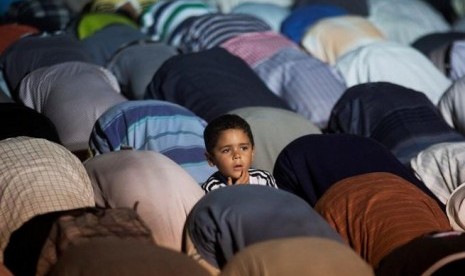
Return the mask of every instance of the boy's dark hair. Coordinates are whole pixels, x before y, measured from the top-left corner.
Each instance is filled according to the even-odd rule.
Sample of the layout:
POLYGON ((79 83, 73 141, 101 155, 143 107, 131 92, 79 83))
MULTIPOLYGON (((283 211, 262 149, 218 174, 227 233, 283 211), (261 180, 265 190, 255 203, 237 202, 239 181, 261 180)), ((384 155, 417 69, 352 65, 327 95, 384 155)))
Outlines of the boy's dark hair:
POLYGON ((252 133, 250 126, 244 119, 237 115, 233 114, 226 114, 218 117, 211 121, 206 127, 204 131, 204 137, 205 145, 207 152, 212 153, 213 149, 218 141, 221 132, 230 129, 239 129, 244 131, 248 137, 251 143, 252 147, 254 147, 254 141, 252 133))

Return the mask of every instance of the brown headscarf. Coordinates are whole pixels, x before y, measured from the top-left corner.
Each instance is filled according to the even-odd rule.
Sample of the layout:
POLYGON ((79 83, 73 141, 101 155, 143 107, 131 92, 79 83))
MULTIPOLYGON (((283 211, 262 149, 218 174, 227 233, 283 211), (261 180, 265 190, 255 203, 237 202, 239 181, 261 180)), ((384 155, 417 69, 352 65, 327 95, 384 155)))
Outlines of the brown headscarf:
POLYGON ((109 275, 129 275, 134 276, 151 275, 168 276, 175 275, 209 276, 208 272, 201 267, 198 263, 181 253, 132 239, 122 239, 115 237, 109 238, 97 238, 81 245, 73 246, 66 250, 49 275, 85 276, 98 275, 102 276, 109 275))

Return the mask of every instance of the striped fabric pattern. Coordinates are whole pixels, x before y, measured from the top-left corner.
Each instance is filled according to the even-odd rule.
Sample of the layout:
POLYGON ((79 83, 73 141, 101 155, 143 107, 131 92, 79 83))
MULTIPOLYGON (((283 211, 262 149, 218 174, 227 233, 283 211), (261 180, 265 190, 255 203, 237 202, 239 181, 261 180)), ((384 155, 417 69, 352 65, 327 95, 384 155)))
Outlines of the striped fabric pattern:
MULTIPOLYGON (((274 178, 268 171, 257 169, 249 169, 249 184, 269 186, 270 187, 277 188, 276 182, 274 178)), ((222 187, 227 187, 228 185, 222 181, 222 177, 220 172, 216 172, 216 173, 209 177, 206 182, 203 183, 201 187, 207 193, 222 187)))
POLYGON ((273 31, 267 31, 265 32, 255 32, 242 34, 232 38, 223 43, 221 46, 233 54, 244 60, 249 66, 253 67, 259 63, 269 58, 279 51, 285 48, 298 48, 298 45, 294 43, 282 35, 273 31))
POLYGON ((143 100, 139 101, 130 101, 113 106, 99 118, 95 125, 90 138, 90 148, 98 154, 113 151, 117 151, 129 147, 139 150, 152 150, 164 154, 185 169, 199 183, 204 182, 215 170, 209 166, 204 155, 205 149, 203 134, 206 122, 185 108, 173 103, 155 100, 143 100))
POLYGON ((148 9, 141 17, 141 30, 145 33, 153 38, 153 39, 168 42, 176 29, 185 21, 190 18, 203 15, 214 12, 216 10, 209 6, 202 1, 190 1, 186 0, 172 1, 159 1, 148 9))
POLYGON ((292 109, 303 116, 308 119, 320 128, 326 127, 330 114, 332 108, 345 91, 346 87, 340 75, 328 65, 298 49, 294 48, 284 48, 269 59, 259 64, 253 68, 257 74, 270 89, 274 93, 287 102, 292 109))
POLYGON ((383 144, 404 164, 408 166, 411 158, 415 157, 419 152, 435 144, 445 142, 465 141, 465 137, 450 127, 441 116, 436 107, 423 93, 387 82, 377 82, 357 85, 348 89, 334 107, 332 113, 328 128, 331 132, 348 133, 368 137, 376 140, 383 144))
POLYGON ((451 229, 446 216, 437 203, 412 184, 400 177, 389 173, 376 172, 352 177, 340 181, 328 189, 319 200, 315 206, 315 210, 326 219, 329 223, 357 253, 376 269, 381 259, 396 248, 419 236, 436 231, 447 231, 451 229))
POLYGON ((182 30, 180 34, 181 40, 179 46, 183 53, 197 52, 209 49, 218 46, 232 38, 245 33, 270 31, 271 27, 262 20, 250 15, 242 14, 224 14, 217 13, 213 14, 207 14, 193 19, 190 25, 182 30))

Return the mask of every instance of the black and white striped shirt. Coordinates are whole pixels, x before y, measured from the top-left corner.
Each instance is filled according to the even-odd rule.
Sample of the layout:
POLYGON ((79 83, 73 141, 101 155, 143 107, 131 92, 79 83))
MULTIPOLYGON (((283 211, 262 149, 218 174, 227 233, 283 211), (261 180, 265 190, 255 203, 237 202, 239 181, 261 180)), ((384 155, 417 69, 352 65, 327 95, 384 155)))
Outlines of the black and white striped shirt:
MULTIPOLYGON (((249 169, 249 184, 269 186, 272 187, 277 188, 276 182, 274 178, 268 171, 256 169, 249 169)), ((202 184, 202 189, 207 193, 216 189, 227 186, 227 181, 223 175, 218 171, 208 178, 207 181, 202 184)))

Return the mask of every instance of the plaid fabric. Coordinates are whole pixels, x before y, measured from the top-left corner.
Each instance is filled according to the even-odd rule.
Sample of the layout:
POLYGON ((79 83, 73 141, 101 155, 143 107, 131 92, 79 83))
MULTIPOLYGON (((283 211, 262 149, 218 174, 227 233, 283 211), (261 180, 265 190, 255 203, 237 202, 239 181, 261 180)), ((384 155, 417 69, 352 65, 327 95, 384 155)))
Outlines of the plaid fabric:
POLYGON ((24 137, 5 139, 0 142, 0 261, 3 261, 3 252, 9 240, 11 234, 25 222, 36 215, 56 211, 66 210, 95 205, 93 192, 89 178, 81 162, 70 152, 61 146, 43 139, 24 137))
POLYGON ((283 48, 298 48, 298 45, 294 43, 282 35, 273 31, 269 31, 265 32, 255 32, 242 34, 228 40, 220 46, 239 57, 252 67, 263 61, 268 59, 283 48))
POLYGON ((60 30, 64 30, 68 23, 70 22, 72 13, 62 1, 56 0, 27 0, 18 2, 12 4, 5 17, 7 21, 13 21, 34 26, 43 31, 51 32, 60 30))

